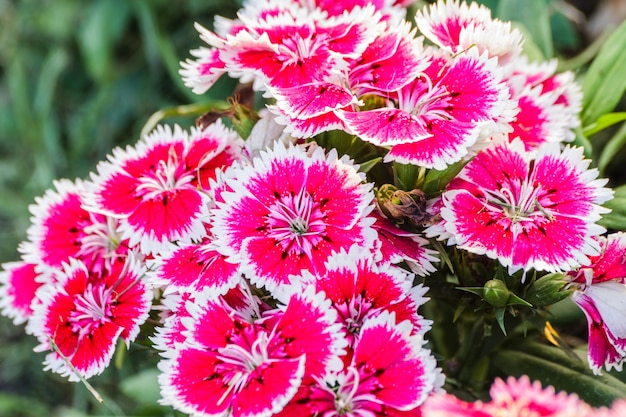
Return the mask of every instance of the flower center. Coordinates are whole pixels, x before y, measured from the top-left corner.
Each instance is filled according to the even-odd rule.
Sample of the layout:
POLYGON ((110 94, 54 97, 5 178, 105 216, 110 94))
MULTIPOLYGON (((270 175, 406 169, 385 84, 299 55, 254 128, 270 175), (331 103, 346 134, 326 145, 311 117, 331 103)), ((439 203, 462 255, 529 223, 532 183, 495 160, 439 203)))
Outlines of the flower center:
POLYGON ((312 248, 323 239, 322 235, 327 227, 324 221, 324 214, 319 203, 313 200, 312 196, 303 189, 295 196, 289 195, 281 197, 271 208, 266 220, 270 236, 275 239, 285 252, 299 254, 303 253, 310 257, 312 248))
POLYGON ((267 349, 268 341, 268 337, 266 333, 262 332, 256 335, 256 338, 249 348, 233 343, 219 349, 217 357, 222 363, 216 366, 216 369, 224 373, 224 382, 229 386, 218 402, 219 405, 226 399, 231 392, 239 393, 247 383, 250 373, 262 364, 268 362, 268 354, 267 349))
POLYGON ((72 331, 79 333, 91 333, 94 329, 107 322, 110 321, 111 311, 110 297, 111 293, 107 290, 104 284, 96 285, 88 284, 84 293, 76 296, 74 301, 75 307, 70 316, 69 320, 72 326, 72 331))
POLYGON ((537 185, 530 179, 524 179, 519 185, 513 184, 501 188, 497 192, 486 190, 489 202, 499 208, 507 219, 511 222, 514 231, 521 226, 528 225, 533 225, 541 226, 553 219, 553 214, 541 204, 542 196, 542 187, 537 185))
POLYGON ((148 199, 152 199, 159 194, 165 191, 169 191, 181 188, 184 185, 192 181, 194 178, 193 174, 184 171, 183 164, 179 163, 178 158, 173 148, 171 148, 167 160, 159 160, 153 172, 147 174, 139 179, 140 185, 136 188, 138 195, 148 199))

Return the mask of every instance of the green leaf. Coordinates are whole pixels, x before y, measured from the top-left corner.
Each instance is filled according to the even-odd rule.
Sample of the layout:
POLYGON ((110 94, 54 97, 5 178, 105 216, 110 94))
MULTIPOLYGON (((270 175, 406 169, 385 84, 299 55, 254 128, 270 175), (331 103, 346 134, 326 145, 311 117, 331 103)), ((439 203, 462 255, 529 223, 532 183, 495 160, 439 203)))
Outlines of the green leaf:
POLYGON ((581 116, 583 126, 588 126, 597 121, 602 115, 612 111, 619 102, 626 90, 626 77, 624 77, 624 68, 626 68, 626 33, 626 22, 623 22, 605 42, 598 55, 591 64, 583 80, 583 106, 581 116))
POLYGON ((623 148, 626 144, 626 125, 625 123, 605 145, 600 154, 598 158, 598 169, 602 174, 617 154, 619 150, 623 148))
POLYGON ((584 128, 583 131, 584 135, 588 137, 593 135, 613 125, 621 122, 626 120, 626 112, 618 112, 616 113, 611 113, 605 114, 599 117, 596 122, 592 123, 584 128))
POLYGON ((532 39, 541 51, 544 59, 553 57, 553 45, 549 18, 550 14, 545 0, 525 0, 523 3, 518 0, 501 0, 497 8, 497 17, 505 21, 519 22, 526 30, 530 36, 525 39, 532 39))
POLYGON ((124 0, 99 0, 91 3, 86 12, 81 29, 77 37, 85 62, 87 69, 92 77, 101 82, 111 78, 114 73, 114 68, 112 64, 116 42, 119 40, 130 17, 131 3, 124 0))
POLYGON ((415 189, 419 171, 419 167, 411 164, 402 164, 394 162, 393 164, 396 186, 400 189, 406 191, 410 191, 415 189))
POLYGON ((610 213, 604 214, 598 222, 601 226, 611 229, 618 230, 626 230, 626 185, 622 185, 614 189, 614 198, 604 203, 603 206, 612 210, 610 213))
POLYGON ((447 167, 445 170, 438 170, 430 169, 426 175, 422 189, 426 194, 430 196, 441 193, 447 185, 463 168, 470 160, 463 161, 460 161, 447 167))
POLYGON ((136 400, 139 404, 146 405, 156 405, 161 397, 158 381, 159 370, 155 368, 149 368, 133 376, 125 377, 120 386, 120 390, 127 396, 136 400))
POLYGON ((585 401, 594 406, 610 405, 613 401, 624 396, 626 385, 610 375, 595 375, 584 362, 575 360, 558 348, 534 342, 516 346, 516 350, 508 349, 496 351, 492 358, 492 363, 500 372, 517 377, 528 375, 531 380, 540 380, 544 387, 551 384, 558 391, 564 391, 577 394, 585 401))

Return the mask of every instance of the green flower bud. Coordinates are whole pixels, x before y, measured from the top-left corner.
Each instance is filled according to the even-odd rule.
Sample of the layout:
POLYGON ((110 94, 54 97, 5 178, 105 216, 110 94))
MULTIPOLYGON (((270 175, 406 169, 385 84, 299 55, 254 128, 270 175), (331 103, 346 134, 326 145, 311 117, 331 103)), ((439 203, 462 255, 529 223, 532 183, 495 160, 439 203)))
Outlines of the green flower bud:
POLYGON ((483 296, 484 300, 494 307, 498 308, 506 306, 510 296, 510 292, 503 281, 494 279, 487 281, 484 285, 483 296))
POLYGON ((536 307, 544 307, 555 303, 569 296, 572 291, 565 289, 566 282, 562 273, 552 273, 543 276, 535 281, 529 288, 526 293, 525 299, 536 307))

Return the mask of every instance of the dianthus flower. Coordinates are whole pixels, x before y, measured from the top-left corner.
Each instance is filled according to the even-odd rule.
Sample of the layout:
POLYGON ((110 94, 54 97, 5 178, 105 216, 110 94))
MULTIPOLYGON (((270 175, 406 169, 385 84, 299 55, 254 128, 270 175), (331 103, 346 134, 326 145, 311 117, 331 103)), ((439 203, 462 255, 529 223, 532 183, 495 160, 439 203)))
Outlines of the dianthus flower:
POLYGON ((152 254, 164 249, 170 242, 177 241, 189 242, 203 238, 207 234, 204 224, 208 218, 208 198, 206 191, 210 180, 215 178, 215 170, 228 166, 240 157, 241 141, 234 131, 227 128, 219 121, 202 130, 193 129, 189 135, 177 126, 173 131, 168 127, 160 126, 133 148, 115 149, 109 160, 98 164, 98 174, 93 176, 94 188, 90 209, 120 219, 120 230, 123 238, 127 238, 131 247, 138 246, 142 253, 152 254))
POLYGON ((256 313, 255 317, 247 317, 222 300, 202 299, 187 305, 192 320, 182 320, 187 329, 186 338, 160 365, 162 373, 159 378, 162 390, 163 403, 195 416, 231 416, 235 417, 272 415, 282 410, 293 397, 303 382, 325 377, 329 373, 342 367, 338 356, 346 344, 335 321, 334 311, 328 308, 328 302, 322 295, 309 291, 292 297, 287 305, 277 310, 256 313))
POLYGON ((0 313, 5 316, 12 319, 14 324, 17 325, 24 323, 30 318, 33 312, 33 303, 36 302, 36 292, 43 284, 40 273, 36 271, 37 265, 21 261, 18 262, 11 262, 3 264, 0 273, 0 313))
POLYGON ((602 187, 608 180, 596 179, 599 172, 595 169, 588 169, 589 161, 584 159, 582 149, 569 147, 561 151, 558 144, 546 144, 535 153, 526 152, 520 140, 511 143, 501 142, 481 152, 467 164, 442 195, 442 207, 440 211, 445 232, 441 237, 449 238, 448 242, 473 253, 484 255, 497 260, 511 271, 535 269, 554 272, 570 269, 581 264, 589 264, 589 256, 598 255, 599 245, 594 238, 606 230, 596 224, 601 214, 609 211, 599 205, 612 198, 612 190, 602 187))
POLYGON ((83 263, 72 259, 57 276, 57 281, 43 286, 38 290, 37 295, 41 302, 34 307, 34 311, 29 323, 29 328, 40 341, 37 351, 51 351, 46 357, 45 362, 46 368, 68 377, 72 381, 78 381, 80 376, 86 378, 99 374, 106 368, 112 358, 119 337, 128 345, 138 335, 140 326, 147 319, 153 294, 143 281, 144 269, 131 255, 126 262, 115 262, 110 269, 97 273, 90 272, 83 263))
POLYGON ((335 149, 325 155, 323 148, 313 147, 306 148, 295 146, 285 147, 278 143, 273 149, 263 153, 249 166, 233 167, 225 180, 225 186, 213 214, 212 228, 216 250, 229 257, 228 261, 240 263, 243 272, 254 283, 273 291, 281 284, 289 283, 288 275, 299 275, 302 270, 323 271, 326 260, 335 252, 348 249, 355 244, 368 248, 372 247, 376 232, 370 227, 374 220, 366 216, 373 209, 371 185, 362 183, 364 175, 360 174, 346 157, 338 158, 335 149))
POLYGON ((43 271, 50 268, 59 269, 72 258, 79 259, 85 263, 90 270, 101 271, 117 260, 124 260, 128 249, 127 242, 121 239, 117 228, 118 224, 115 219, 86 209, 85 205, 91 184, 80 180, 72 181, 65 179, 53 182, 54 188, 46 191, 44 195, 35 199, 35 204, 30 206, 31 224, 27 231, 28 239, 18 247, 25 261, 39 266, 43 271))
POLYGON ((571 281, 570 287, 576 290, 572 293, 572 299, 585 313, 588 323, 588 362, 592 370, 598 375, 603 367, 609 370, 614 367, 621 371, 626 354, 626 328, 624 324, 622 310, 623 300, 626 295, 626 234, 622 232, 610 234, 606 237, 598 237, 601 247, 600 255, 590 257, 590 264, 568 274, 571 281))

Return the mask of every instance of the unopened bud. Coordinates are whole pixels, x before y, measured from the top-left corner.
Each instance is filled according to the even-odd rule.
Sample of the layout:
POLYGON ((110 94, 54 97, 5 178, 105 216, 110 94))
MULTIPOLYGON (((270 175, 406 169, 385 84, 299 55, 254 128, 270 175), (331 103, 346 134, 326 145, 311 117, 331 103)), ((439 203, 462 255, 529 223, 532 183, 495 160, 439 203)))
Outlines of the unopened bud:
POLYGON ((414 224, 419 225, 425 223, 430 219, 431 215, 427 210, 427 199, 425 193, 420 190, 416 189, 407 192, 399 189, 389 184, 385 184, 380 189, 377 195, 379 205, 382 211, 390 218, 400 221, 408 220, 414 224))
POLYGON ((483 299, 489 303, 489 304, 495 307, 502 307, 506 306, 510 296, 510 292, 503 281, 494 279, 487 281, 484 285, 483 299))

